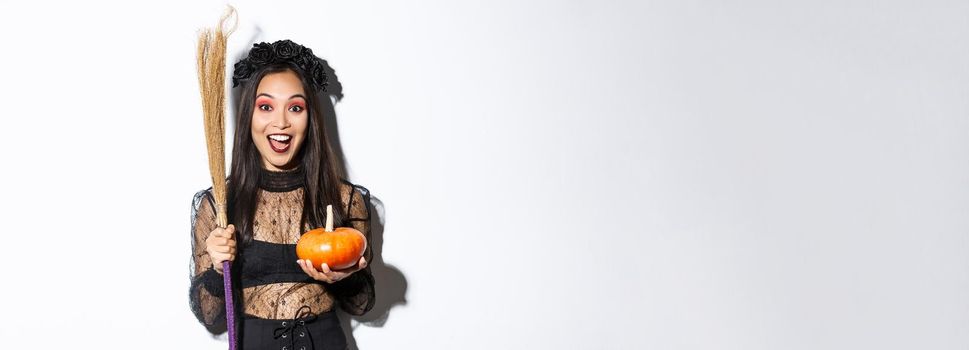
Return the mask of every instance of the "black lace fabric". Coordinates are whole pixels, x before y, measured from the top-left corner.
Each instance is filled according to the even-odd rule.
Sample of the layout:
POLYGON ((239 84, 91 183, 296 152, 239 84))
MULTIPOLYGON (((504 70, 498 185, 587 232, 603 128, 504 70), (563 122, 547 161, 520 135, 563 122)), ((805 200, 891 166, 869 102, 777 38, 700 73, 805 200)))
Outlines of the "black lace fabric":
MULTIPOLYGON (((362 315, 371 309, 374 303, 374 281, 369 267, 333 284, 311 280, 296 264, 295 245, 302 233, 311 229, 308 224, 300 227, 304 191, 301 173, 264 172, 258 195, 258 202, 253 224, 253 243, 246 245, 237 237, 237 241, 241 248, 234 263, 232 272, 240 313, 267 319, 292 319, 305 304, 316 314, 331 310, 336 304, 349 314, 362 315), (254 281, 245 277, 254 271, 287 271, 289 277, 254 281), (255 253, 255 245, 283 250, 274 256, 284 256, 270 261, 265 258, 252 258, 255 253)), ((192 249, 190 302, 192 310, 200 322, 212 333, 221 333, 225 328, 225 311, 222 275, 215 271, 205 249, 205 241, 216 226, 214 203, 209 189, 194 194, 192 209, 192 249)), ((348 218, 337 226, 350 226, 362 232, 370 241, 370 194, 366 188, 346 181, 341 192, 348 218)), ((372 252, 369 245, 364 255, 368 262, 372 261, 372 252)))

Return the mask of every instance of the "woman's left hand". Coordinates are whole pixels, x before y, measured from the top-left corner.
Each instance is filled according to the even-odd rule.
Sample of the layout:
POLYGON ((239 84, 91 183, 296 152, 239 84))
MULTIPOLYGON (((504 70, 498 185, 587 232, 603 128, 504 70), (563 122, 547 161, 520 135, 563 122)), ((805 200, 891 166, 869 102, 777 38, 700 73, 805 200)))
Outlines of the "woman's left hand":
POLYGON ((353 273, 367 267, 367 261, 362 256, 355 266, 341 270, 331 270, 326 263, 321 265, 322 271, 316 270, 309 259, 301 259, 297 261, 298 265, 302 268, 305 273, 316 280, 330 283, 334 283, 347 277, 353 273))

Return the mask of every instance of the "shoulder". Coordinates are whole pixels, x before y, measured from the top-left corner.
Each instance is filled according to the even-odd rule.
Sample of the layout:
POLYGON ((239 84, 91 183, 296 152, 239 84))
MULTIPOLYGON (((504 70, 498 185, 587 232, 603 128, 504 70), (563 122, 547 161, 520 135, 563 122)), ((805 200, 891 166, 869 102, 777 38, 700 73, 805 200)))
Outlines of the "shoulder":
POLYGON ((200 198, 204 196, 212 197, 212 187, 208 187, 208 188, 197 191, 194 195, 194 198, 200 198))
POLYGON ((197 210, 203 206, 210 207, 214 207, 214 198, 212 192, 212 187, 208 187, 210 188, 200 190, 196 192, 193 196, 192 206, 197 210))
POLYGON ((212 187, 208 187, 208 188, 200 190, 196 192, 195 193, 193 197, 193 202, 197 202, 204 198, 211 200, 213 197, 212 191, 212 187))
POLYGON ((341 197, 345 206, 348 210, 348 212, 357 213, 369 212, 370 192, 367 188, 361 185, 353 183, 345 179, 341 179, 341 197))
POLYGON ((362 198, 369 198, 370 192, 367 188, 361 185, 353 183, 345 179, 341 179, 341 196, 343 199, 344 203, 348 203, 351 199, 362 198))

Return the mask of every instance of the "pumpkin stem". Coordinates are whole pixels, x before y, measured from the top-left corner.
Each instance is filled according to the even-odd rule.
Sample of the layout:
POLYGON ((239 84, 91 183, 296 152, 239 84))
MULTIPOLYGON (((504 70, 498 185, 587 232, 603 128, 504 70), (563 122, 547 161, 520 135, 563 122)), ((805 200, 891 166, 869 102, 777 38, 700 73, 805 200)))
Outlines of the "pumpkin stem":
POLYGON ((326 213, 325 232, 333 232, 333 220, 332 205, 327 205, 326 209, 326 213))

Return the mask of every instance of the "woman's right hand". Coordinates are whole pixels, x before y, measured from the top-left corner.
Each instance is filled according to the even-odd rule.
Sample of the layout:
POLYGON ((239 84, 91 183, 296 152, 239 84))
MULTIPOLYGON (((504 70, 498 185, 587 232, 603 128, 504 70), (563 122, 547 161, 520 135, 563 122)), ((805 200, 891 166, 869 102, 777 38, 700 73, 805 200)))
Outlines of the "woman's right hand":
POLYGON ((225 261, 233 261, 236 253, 236 241, 234 237, 234 225, 230 224, 225 228, 216 228, 211 231, 206 241, 206 250, 213 264, 213 268, 222 275, 222 263, 225 261))

